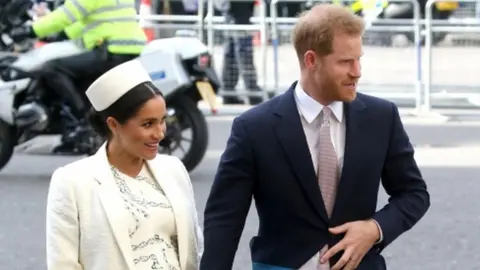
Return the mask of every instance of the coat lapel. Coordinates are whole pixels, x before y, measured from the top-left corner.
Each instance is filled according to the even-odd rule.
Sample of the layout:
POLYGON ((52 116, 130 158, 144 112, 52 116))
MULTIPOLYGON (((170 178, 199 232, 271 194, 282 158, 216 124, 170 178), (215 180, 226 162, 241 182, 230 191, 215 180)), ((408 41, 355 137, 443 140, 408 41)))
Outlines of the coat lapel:
POLYGON ((100 185, 99 192, 100 199, 106 215, 119 248, 129 269, 134 269, 130 239, 128 235, 128 228, 123 220, 124 213, 123 202, 118 192, 119 192, 115 182, 107 156, 106 151, 106 144, 104 144, 95 155, 92 160, 92 172, 94 172, 94 177, 100 185))
POLYGON ((276 126, 276 133, 291 166, 307 197, 319 214, 327 221, 329 220, 321 194, 311 157, 306 138, 301 122, 300 115, 294 97, 294 91, 296 83, 294 83, 286 93, 281 98, 274 114, 280 118, 276 126))
POLYGON ((348 201, 349 196, 351 196, 352 188, 355 184, 351 181, 357 181, 355 166, 361 164, 362 154, 363 153, 362 146, 364 142, 361 138, 368 135, 362 134, 364 128, 364 124, 367 120, 366 107, 364 103, 358 98, 350 103, 344 104, 344 109, 346 113, 346 131, 345 144, 344 163, 338 188, 334 210, 332 214, 332 220, 336 220, 335 216, 340 214, 343 208, 343 204, 348 201))
POLYGON ((174 213, 177 232, 177 236, 180 265, 182 269, 186 269, 189 255, 191 252, 190 237, 192 237, 188 226, 194 222, 189 219, 188 210, 187 208, 188 204, 182 191, 179 187, 179 181, 184 181, 178 177, 183 177, 183 175, 177 175, 173 173, 176 171, 171 169, 177 165, 175 164, 169 164, 170 159, 166 159, 159 163, 158 158, 157 159, 147 162, 149 168, 168 199, 172 207, 174 213))
MULTIPOLYGON (((106 143, 98 151, 92 159, 92 169, 95 178, 100 185, 99 194, 101 202, 110 225, 115 239, 129 269, 134 269, 130 239, 128 235, 128 228, 123 220, 124 213, 123 204, 113 177, 106 153, 106 143)), ((175 175, 171 167, 176 165, 165 163, 170 160, 165 158, 165 162, 158 162, 158 158, 146 163, 171 204, 175 217, 178 239, 179 258, 182 270, 186 268, 187 263, 191 248, 189 240, 191 236, 188 225, 193 223, 187 219, 189 218, 186 200, 179 186, 178 181, 182 181, 181 176, 175 175)))

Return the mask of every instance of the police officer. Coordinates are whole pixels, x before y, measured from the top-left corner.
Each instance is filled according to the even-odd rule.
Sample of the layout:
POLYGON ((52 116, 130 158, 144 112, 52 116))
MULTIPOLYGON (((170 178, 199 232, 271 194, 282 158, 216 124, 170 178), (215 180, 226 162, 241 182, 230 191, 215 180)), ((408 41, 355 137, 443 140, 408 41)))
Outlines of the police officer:
MULTIPOLYGON (((147 43, 147 39, 136 18, 135 0, 66 0, 63 5, 46 15, 41 17, 30 26, 14 29, 11 34, 13 40, 18 41, 27 38, 44 38, 58 33, 58 39, 75 39, 86 49, 85 53, 54 60, 48 63, 44 70, 50 88, 54 90, 72 106, 74 113, 78 118, 83 119, 87 111, 87 104, 83 95, 88 83, 80 89, 75 86, 74 79, 79 79, 83 82, 87 81, 92 82, 102 74, 113 67, 136 57, 141 53, 147 43)), ((69 135, 72 140, 76 139, 69 135)), ((67 140, 65 135, 63 141, 67 140)))
MULTIPOLYGON (((45 70, 48 74, 49 83, 51 88, 59 91, 78 113, 83 113, 86 106, 83 98, 74 98, 77 89, 71 79, 80 76, 93 80, 114 66, 137 57, 142 51, 147 41, 144 33, 137 21, 134 0, 66 0, 64 4, 52 12, 41 17, 30 26, 15 29, 11 32, 13 40, 20 40, 27 37, 36 38, 43 38, 58 33, 59 39, 76 39, 88 51, 78 55, 57 59, 48 63, 45 70)), ((86 89, 78 89, 82 92, 86 89)))

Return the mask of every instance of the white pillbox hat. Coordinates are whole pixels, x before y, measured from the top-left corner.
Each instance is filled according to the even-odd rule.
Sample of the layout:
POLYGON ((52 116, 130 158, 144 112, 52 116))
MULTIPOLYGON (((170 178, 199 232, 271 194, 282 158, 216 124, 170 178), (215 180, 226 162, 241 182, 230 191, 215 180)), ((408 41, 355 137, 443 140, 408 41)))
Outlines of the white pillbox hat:
POLYGON ((140 61, 135 59, 121 64, 109 70, 92 83, 85 93, 95 111, 102 111, 106 109, 126 93, 139 84, 152 81, 148 73, 142 65, 140 61))

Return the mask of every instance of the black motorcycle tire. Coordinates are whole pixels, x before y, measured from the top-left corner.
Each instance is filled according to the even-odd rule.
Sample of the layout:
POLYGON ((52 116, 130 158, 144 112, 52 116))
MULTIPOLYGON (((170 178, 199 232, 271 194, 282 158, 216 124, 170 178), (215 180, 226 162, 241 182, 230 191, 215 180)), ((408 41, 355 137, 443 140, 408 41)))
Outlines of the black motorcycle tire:
POLYGON ((167 103, 169 107, 174 108, 176 112, 181 112, 188 120, 191 124, 192 134, 192 139, 190 148, 185 155, 181 159, 188 172, 191 172, 202 160, 208 148, 209 137, 208 126, 204 115, 196 103, 190 98, 186 96, 180 96, 167 103))
POLYGON ((15 142, 15 128, 1 120, 0 121, 0 169, 4 168, 10 160, 14 152, 15 142))

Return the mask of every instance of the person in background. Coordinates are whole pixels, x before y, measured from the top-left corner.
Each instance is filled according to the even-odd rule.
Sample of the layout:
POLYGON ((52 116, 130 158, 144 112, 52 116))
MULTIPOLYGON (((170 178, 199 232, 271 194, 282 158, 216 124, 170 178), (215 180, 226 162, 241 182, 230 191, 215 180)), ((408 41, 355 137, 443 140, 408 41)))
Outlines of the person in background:
POLYGON ((293 43, 300 65, 300 77, 285 93, 255 107, 234 119, 225 151, 222 156, 206 205, 204 217, 205 248, 199 270, 231 270, 238 245, 253 198, 259 218, 259 234, 250 241, 252 270, 386 270, 386 263, 380 252, 410 229, 424 216, 430 205, 430 196, 425 182, 414 158, 414 151, 403 125, 396 105, 392 102, 356 92, 361 75, 362 37, 365 30, 363 19, 353 14, 349 9, 333 4, 319 4, 301 15, 293 31, 293 43), (380 182, 389 196, 388 202, 383 208, 376 210, 380 182))
MULTIPOLYGON (((73 109, 72 113, 79 119, 84 119, 88 109, 83 93, 85 90, 74 84, 75 78, 81 77, 83 82, 85 77, 91 82, 106 71, 119 64, 138 57, 143 50, 147 42, 146 36, 138 22, 133 0, 66 0, 63 5, 35 21, 31 26, 20 27, 13 30, 11 34, 13 40, 18 41, 27 38, 44 38, 58 33, 58 39, 75 38, 86 52, 53 60, 47 63, 44 70, 49 88, 57 92, 73 109)), ((62 145, 54 151, 61 152, 65 149, 68 153, 75 146, 75 142, 82 133, 75 133, 75 130, 67 130, 62 137, 62 145)))
MULTIPOLYGON (((222 72, 223 90, 227 92, 234 92, 238 82, 240 73, 242 74, 244 83, 249 92, 261 94, 263 90, 258 86, 257 79, 257 74, 254 62, 253 41, 253 35, 247 31, 226 31, 224 34, 225 43, 223 68, 222 72)), ((215 0, 214 3, 216 9, 223 12, 225 17, 226 22, 238 25, 246 25, 251 24, 250 19, 254 13, 254 0, 250 1, 222 0, 215 0)), ((224 96, 223 99, 224 104, 244 104, 243 100, 237 97, 228 96, 224 96)), ((250 104, 255 105, 260 103, 264 100, 262 96, 248 98, 250 104)))
POLYGON ((202 234, 198 222, 193 190, 189 176, 182 162, 177 157, 158 154, 158 147, 166 132, 166 104, 161 92, 153 84, 149 75, 138 60, 132 60, 110 70, 95 81, 85 92, 92 106, 90 118, 93 128, 107 140, 96 154, 56 169, 52 176, 48 193, 46 223, 46 246, 48 270, 133 270, 160 269, 197 270, 203 246, 202 234))

